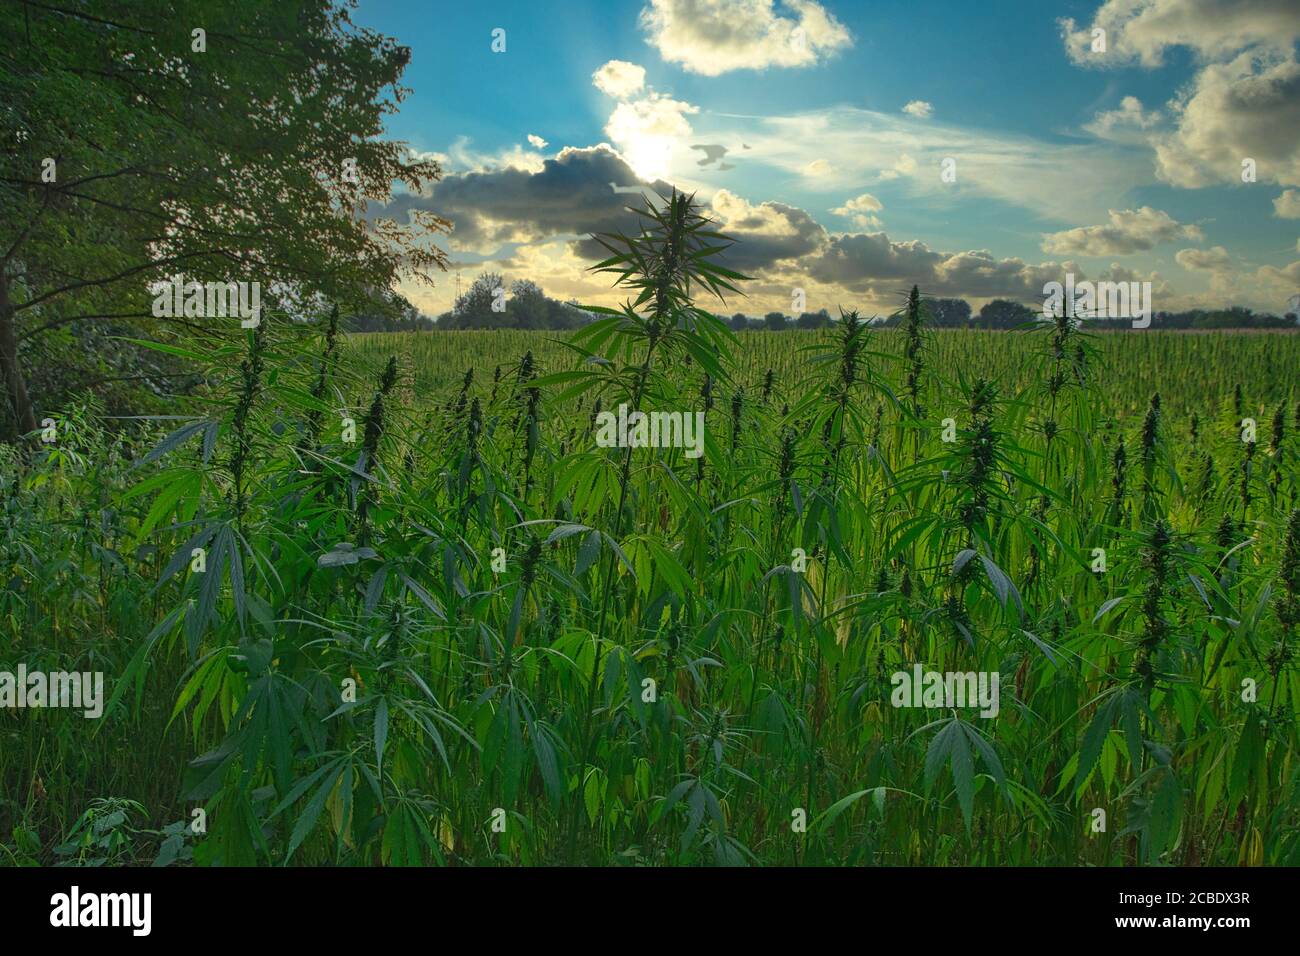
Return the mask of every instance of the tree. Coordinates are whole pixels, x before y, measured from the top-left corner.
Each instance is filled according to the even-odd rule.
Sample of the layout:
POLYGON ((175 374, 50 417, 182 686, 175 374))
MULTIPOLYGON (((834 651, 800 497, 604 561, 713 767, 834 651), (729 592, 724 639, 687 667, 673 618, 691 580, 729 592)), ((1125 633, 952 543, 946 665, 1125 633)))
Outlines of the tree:
POLYGON ((418 309, 402 296, 390 290, 372 290, 368 302, 343 315, 342 327, 353 332, 402 331, 425 330, 433 326, 433 322, 419 313, 418 309))
POLYGON ((1219 329, 1241 327, 1249 327, 1256 324, 1251 310, 1243 307, 1233 307, 1204 314, 1193 321, 1192 327, 1200 329, 1219 329))
POLYGON ((191 280, 260 283, 264 310, 280 296, 327 298, 347 307, 372 288, 391 289, 402 276, 428 282, 428 270, 445 266, 445 255, 426 240, 451 224, 422 210, 401 224, 365 213, 390 198, 394 180, 415 191, 441 175, 436 161, 410 159, 403 144, 383 138, 383 118, 407 92, 398 84, 410 53, 391 39, 351 24, 347 7, 322 0, 253 0, 235 5, 183 0, 86 1, 75 5, 0 5, 0 93, 8 132, 0 162, 0 374, 19 432, 32 431, 48 397, 29 394, 25 365, 63 346, 57 361, 76 358, 67 347, 69 330, 90 323, 147 322, 152 329, 170 323, 211 331, 190 318, 154 319, 149 284, 180 273, 191 280))
POLYGON ((787 321, 786 317, 782 312, 768 312, 764 317, 764 324, 766 329, 774 331, 784 331, 787 327, 787 321))
POLYGON ((458 298, 453 309, 439 317, 434 328, 445 331, 512 328, 530 330, 565 330, 578 328, 591 320, 591 315, 574 302, 562 302, 549 298, 538 284, 530 280, 521 279, 509 284, 503 312, 493 311, 492 304, 499 300, 498 292, 507 289, 506 277, 496 272, 486 272, 476 278, 467 292, 458 298))
POLYGON ((493 313, 492 304, 498 300, 498 290, 505 291, 506 281, 502 273, 492 272, 484 272, 475 278, 468 290, 457 299, 451 313, 453 321, 449 327, 461 329, 499 327, 505 326, 504 313, 493 313))
POLYGON ((985 304, 981 309, 979 315, 979 324, 985 328, 1000 329, 1011 329, 1036 320, 1040 313, 1020 303, 1003 299, 995 299, 985 304))
POLYGON ((546 298, 542 289, 537 283, 527 279, 520 279, 513 282, 510 287, 510 296, 513 301, 527 301, 540 304, 546 298))
POLYGON ((830 327, 832 323, 828 310, 824 308, 814 313, 804 312, 796 319, 795 323, 799 329, 817 329, 830 327))
POLYGON ((746 316, 742 313, 737 312, 731 318, 729 324, 730 328, 736 331, 744 330, 748 328, 749 322, 746 316))
POLYGON ((512 328, 541 330, 550 327, 552 301, 545 296, 541 287, 531 280, 521 279, 511 283, 506 309, 507 325, 512 328))
POLYGON ((963 328, 969 325, 972 311, 969 303, 963 299, 955 298, 932 298, 926 302, 931 314, 931 326, 945 328, 963 328))

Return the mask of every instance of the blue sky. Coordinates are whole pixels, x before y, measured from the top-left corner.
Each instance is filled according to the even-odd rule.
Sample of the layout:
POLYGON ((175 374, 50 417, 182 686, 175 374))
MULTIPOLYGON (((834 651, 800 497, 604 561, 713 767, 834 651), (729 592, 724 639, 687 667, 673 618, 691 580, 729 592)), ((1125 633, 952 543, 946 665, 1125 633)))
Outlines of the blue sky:
MULTIPOLYGON (((405 83, 414 91, 388 123, 390 134, 443 161, 445 178, 424 196, 401 197, 392 214, 415 204, 448 215, 458 228, 441 240, 467 280, 486 267, 538 281, 553 295, 608 303, 611 294, 588 274, 583 235, 615 224, 626 197, 608 187, 671 183, 698 192, 727 230, 740 239, 735 262, 757 277, 739 311, 789 310, 792 288, 805 288, 809 306, 891 311, 898 291, 914 281, 935 294, 964 296, 977 305, 995 296, 1040 300, 1042 283, 1065 276, 1151 280, 1156 310, 1238 303, 1277 312, 1300 287, 1300 63, 1300 5, 1291 0, 1122 0, 1075 2, 773 2, 769 0, 657 0, 456 5, 361 0, 353 18, 413 49, 405 83), (1254 160, 1255 182, 1241 182, 1245 159, 1254 160), (491 50, 496 28, 505 30, 505 52, 491 50), (1105 30, 1106 49, 1095 50, 1094 30, 1105 30)), ((430 314, 450 306, 451 276, 435 276, 435 289, 405 289, 430 314)))

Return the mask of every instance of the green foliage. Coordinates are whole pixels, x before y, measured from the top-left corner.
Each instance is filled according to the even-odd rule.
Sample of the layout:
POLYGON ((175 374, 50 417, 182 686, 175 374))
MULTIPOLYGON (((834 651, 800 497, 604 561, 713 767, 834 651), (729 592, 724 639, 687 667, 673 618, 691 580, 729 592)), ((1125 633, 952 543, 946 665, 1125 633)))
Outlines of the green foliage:
MULTIPOLYGON (((265 313, 312 313, 325 298, 363 315, 401 311, 389 291, 400 278, 424 279, 446 259, 429 240, 451 224, 419 209, 404 223, 361 216, 368 204, 387 202, 396 181, 415 192, 441 175, 437 162, 413 158, 403 144, 383 137, 383 123, 407 91, 399 84, 410 50, 352 23, 348 6, 316 0, 255 0, 234 7, 197 0, 141 0, 128 5, 97 2, 52 6, 9 3, 0 8, 0 99, 5 142, 0 158, 0 378, 7 394, 0 415, 18 434, 33 432, 43 413, 65 404, 67 393, 107 378, 140 378, 160 390, 172 368, 154 363, 135 364, 135 348, 96 362, 75 346, 97 347, 105 327, 120 336, 131 325, 157 327, 150 284, 179 274, 196 281, 260 282, 265 313), (61 380, 41 382, 41 369, 60 370, 61 380)), ((228 319, 173 316, 160 323, 211 343, 225 336, 228 319)))
POLYGON ((1239 417, 1296 405, 1290 379, 1300 340, 1281 336, 1096 335, 1053 322, 1013 334, 932 331, 919 289, 897 330, 876 329, 849 310, 829 329, 736 335, 703 305, 744 285, 713 258, 726 244, 687 196, 673 195, 635 235, 602 237, 610 255, 599 265, 628 299, 563 339, 515 332, 350 336, 276 319, 200 352, 206 385, 185 408, 110 436, 92 407, 61 416, 60 440, 24 462, 4 451, 0 664, 106 670, 113 695, 101 722, 62 711, 0 713, 0 856, 15 862, 134 860, 164 864, 1293 864, 1300 861, 1295 768, 1300 539, 1294 422, 1252 457, 1241 447, 1239 417), (677 448, 605 448, 595 442, 600 412, 628 409, 705 412, 703 456, 677 448), (997 675, 1000 713, 891 706, 891 675, 913 669, 997 675))

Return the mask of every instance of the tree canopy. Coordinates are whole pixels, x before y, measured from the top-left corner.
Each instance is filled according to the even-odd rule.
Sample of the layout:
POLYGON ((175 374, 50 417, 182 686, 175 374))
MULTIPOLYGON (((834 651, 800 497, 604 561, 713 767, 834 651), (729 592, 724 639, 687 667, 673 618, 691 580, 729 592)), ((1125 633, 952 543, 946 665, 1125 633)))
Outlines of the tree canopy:
MULTIPOLYGON (((5 115, 0 178, 0 360, 8 403, 19 431, 30 431, 55 397, 28 392, 27 371, 97 323, 160 322, 151 315, 150 284, 177 274, 195 280, 258 282, 272 308, 301 309, 324 297, 348 307, 375 301, 371 289, 391 290, 400 278, 425 279, 446 260, 430 238, 450 224, 419 210, 405 223, 364 218, 366 206, 389 199, 395 182, 415 191, 441 175, 435 160, 411 158, 403 144, 383 137, 383 121, 407 93, 399 81, 410 52, 390 38, 352 24, 347 7, 319 0, 254 0, 230 6, 184 0, 141 0, 128 5, 93 0, 64 8, 33 4, 0 6, 0 109, 5 115)), ((197 325, 192 316, 160 321, 197 325)))
POLYGON ((452 310, 439 317, 435 328, 442 330, 491 329, 566 330, 579 328, 591 321, 591 315, 572 303, 558 301, 546 296, 542 288, 532 280, 522 279, 509 283, 501 273, 489 271, 478 275, 464 294, 458 297, 452 310))

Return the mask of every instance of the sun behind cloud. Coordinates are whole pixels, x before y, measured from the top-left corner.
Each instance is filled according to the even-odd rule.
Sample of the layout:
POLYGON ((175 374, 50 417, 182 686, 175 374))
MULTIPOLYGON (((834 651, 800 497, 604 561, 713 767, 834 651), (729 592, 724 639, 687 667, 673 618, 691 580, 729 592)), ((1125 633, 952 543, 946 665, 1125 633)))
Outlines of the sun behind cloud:
POLYGON ((698 107, 645 87, 645 69, 637 64, 615 59, 607 62, 591 74, 593 86, 618 101, 605 126, 605 132, 638 176, 649 181, 667 175, 671 169, 674 155, 692 133, 692 128, 686 116, 699 112, 698 107))

